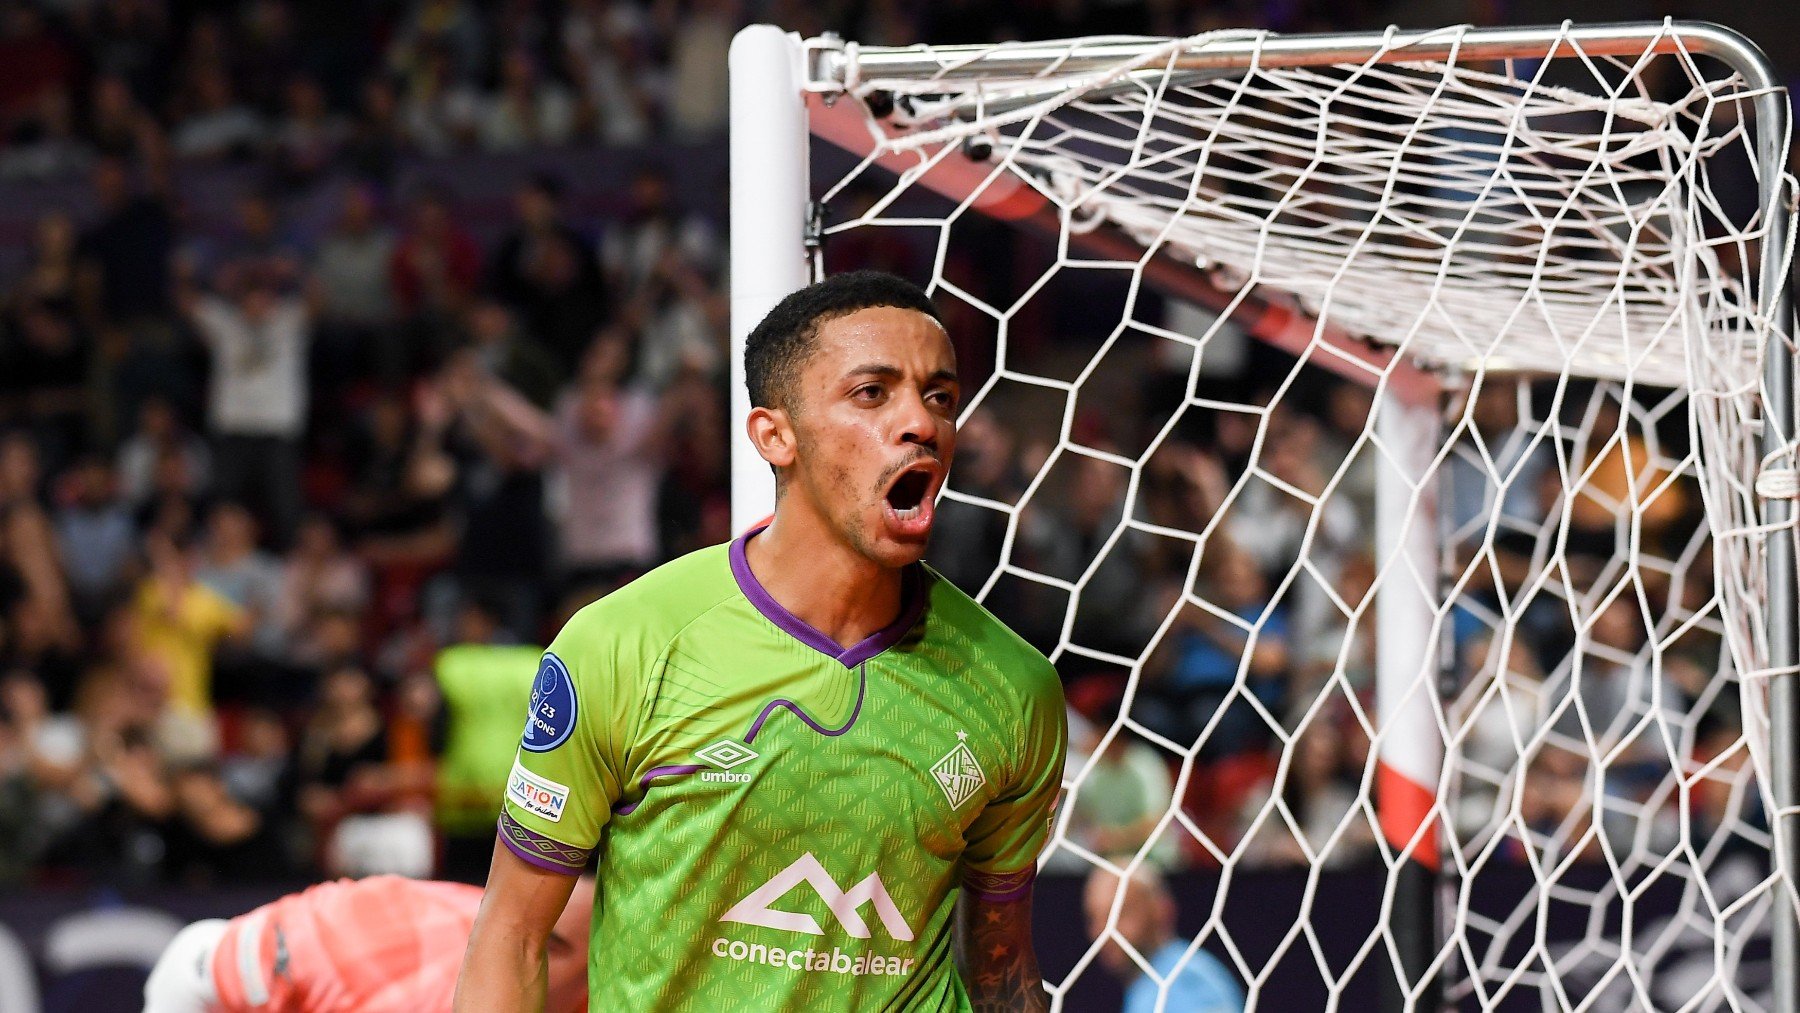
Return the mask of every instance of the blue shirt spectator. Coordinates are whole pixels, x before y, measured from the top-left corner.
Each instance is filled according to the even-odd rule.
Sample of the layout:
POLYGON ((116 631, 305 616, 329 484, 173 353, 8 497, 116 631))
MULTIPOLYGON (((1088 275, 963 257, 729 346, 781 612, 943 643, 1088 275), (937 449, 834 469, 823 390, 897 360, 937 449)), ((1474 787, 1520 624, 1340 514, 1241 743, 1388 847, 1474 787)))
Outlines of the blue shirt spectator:
MULTIPOLYGON (((1191 942, 1177 938, 1169 941, 1148 958, 1158 976, 1167 981, 1166 1002, 1159 1008, 1167 1013, 1241 1013, 1245 1006, 1244 994, 1234 977, 1220 961, 1204 950, 1196 950, 1176 974, 1176 968, 1191 942)), ((1140 975, 1127 989, 1122 1013, 1155 1013, 1158 1009, 1159 985, 1150 975, 1140 975)))
POLYGON ((1175 934, 1177 915, 1175 900, 1155 867, 1142 864, 1125 880, 1103 867, 1091 871, 1084 889, 1083 905, 1089 936, 1101 942, 1098 962, 1119 978, 1128 982, 1122 1013, 1243 1013, 1245 996, 1234 975, 1218 959, 1201 949, 1181 963, 1191 943, 1175 934), (1125 946, 1147 957, 1156 976, 1145 974, 1136 959, 1126 952, 1125 946), (1158 979, 1166 983, 1166 1000, 1162 994, 1158 979))

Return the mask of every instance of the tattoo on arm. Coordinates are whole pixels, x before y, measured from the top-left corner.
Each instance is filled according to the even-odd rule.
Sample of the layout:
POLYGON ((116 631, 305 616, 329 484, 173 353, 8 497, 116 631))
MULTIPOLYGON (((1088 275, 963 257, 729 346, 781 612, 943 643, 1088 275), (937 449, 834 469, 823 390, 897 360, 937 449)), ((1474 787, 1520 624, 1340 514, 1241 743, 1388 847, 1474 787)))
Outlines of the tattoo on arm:
POLYGON ((959 962, 975 1013, 1040 1013, 1048 1009, 1048 997, 1044 990, 1031 934, 1031 894, 1005 903, 988 902, 965 890, 958 904, 957 933, 959 962))

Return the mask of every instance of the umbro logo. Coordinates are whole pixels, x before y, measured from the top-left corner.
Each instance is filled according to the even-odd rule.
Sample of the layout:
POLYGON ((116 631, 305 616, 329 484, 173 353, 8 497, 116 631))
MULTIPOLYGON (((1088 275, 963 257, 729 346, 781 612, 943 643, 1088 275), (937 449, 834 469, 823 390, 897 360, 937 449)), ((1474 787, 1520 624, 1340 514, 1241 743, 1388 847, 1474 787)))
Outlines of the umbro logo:
POLYGON ((718 769, 702 772, 700 780, 739 783, 749 783, 752 779, 750 773, 734 772, 730 769, 758 758, 759 754, 746 745, 731 739, 723 739, 695 752, 695 757, 718 769))
POLYGON ((966 745, 967 733, 959 730, 957 745, 931 767, 931 774, 944 792, 952 808, 956 809, 975 795, 986 783, 985 776, 976 758, 966 745))

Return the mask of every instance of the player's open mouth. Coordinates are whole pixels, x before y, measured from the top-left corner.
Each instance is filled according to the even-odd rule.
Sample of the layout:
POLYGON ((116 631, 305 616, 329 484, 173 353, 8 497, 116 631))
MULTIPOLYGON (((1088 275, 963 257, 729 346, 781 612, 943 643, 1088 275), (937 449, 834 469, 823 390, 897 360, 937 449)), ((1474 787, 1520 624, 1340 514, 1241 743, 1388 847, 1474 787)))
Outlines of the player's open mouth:
POLYGON ((884 497, 888 522, 896 535, 905 538, 922 538, 928 536, 934 513, 934 498, 942 473, 941 468, 933 460, 922 460, 902 471, 892 480, 884 497))

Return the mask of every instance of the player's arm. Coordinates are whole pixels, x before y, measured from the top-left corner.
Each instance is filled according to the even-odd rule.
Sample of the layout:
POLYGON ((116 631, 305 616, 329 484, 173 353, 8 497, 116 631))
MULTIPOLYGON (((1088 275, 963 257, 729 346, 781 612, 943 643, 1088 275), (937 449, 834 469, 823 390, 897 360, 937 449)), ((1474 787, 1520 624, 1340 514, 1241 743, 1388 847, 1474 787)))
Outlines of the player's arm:
POLYGON ((620 792, 621 746, 634 708, 620 703, 639 697, 637 686, 621 686, 615 639, 603 635, 604 620, 592 605, 572 618, 545 655, 533 680, 527 720, 502 801, 497 840, 485 893, 471 935, 454 1004, 455 1013, 542 1011, 546 1001, 547 943, 581 873, 589 863, 620 792))
POLYGON ((1021 702, 1022 733, 1011 761, 1009 782, 965 830, 961 891, 954 924, 958 962, 974 1011, 1040 1011, 1048 1008, 1031 932, 1031 898, 1038 857, 1046 844, 1060 789, 1066 750, 1065 710, 1059 680, 1048 663, 1037 657, 1034 672, 1020 681, 1026 692, 1021 702))
POLYGON ((958 961, 975 1013, 1000 1013, 1006 1011, 1044 1011, 1048 1008, 1033 944, 1031 925, 1031 895, 1029 890, 1016 900, 998 902, 965 890, 957 905, 956 941, 958 961))
POLYGON ((548 976, 547 957, 548 940, 577 882, 577 877, 531 865, 497 840, 485 891, 472 929, 454 999, 454 1013, 474 1013, 499 1010, 539 1013, 545 1009, 548 976))

